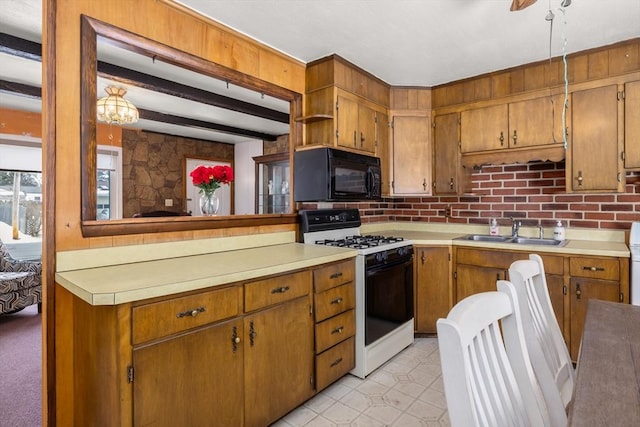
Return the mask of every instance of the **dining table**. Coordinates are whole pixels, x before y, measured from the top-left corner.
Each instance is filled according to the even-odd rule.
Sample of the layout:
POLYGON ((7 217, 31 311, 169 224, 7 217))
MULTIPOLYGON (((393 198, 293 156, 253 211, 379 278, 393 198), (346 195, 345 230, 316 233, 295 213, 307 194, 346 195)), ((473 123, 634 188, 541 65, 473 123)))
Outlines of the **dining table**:
POLYGON ((590 299, 587 306, 586 316, 576 370, 576 377, 572 401, 569 408, 569 426, 640 426, 640 306, 590 299))

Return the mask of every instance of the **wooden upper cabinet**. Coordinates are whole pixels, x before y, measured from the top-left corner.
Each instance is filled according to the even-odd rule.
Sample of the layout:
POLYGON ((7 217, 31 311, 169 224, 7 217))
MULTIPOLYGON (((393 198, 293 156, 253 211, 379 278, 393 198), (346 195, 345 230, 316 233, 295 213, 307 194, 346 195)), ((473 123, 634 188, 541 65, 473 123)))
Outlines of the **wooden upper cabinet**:
POLYGON ((397 115, 393 117, 393 194, 430 194, 431 188, 430 133, 429 135, 430 124, 429 115, 397 115))
POLYGON ((433 186, 434 194, 440 195, 449 194, 457 194, 463 191, 463 186, 458 177, 462 175, 460 160, 459 142, 460 134, 460 117, 459 113, 452 113, 434 117, 434 131, 433 186))
POLYGON ((357 142, 359 109, 357 101, 343 96, 338 95, 337 100, 336 109, 337 113, 336 142, 338 146, 353 148, 357 148, 358 146, 357 142))
POLYGON ((618 99, 618 85, 610 85, 572 92, 572 136, 567 165, 567 191, 624 191, 624 180, 622 174, 622 146, 619 115, 619 110, 622 106, 618 99))
POLYGON ((568 127, 566 114, 564 127, 562 120, 562 111, 564 107, 564 95, 554 95, 463 111, 461 115, 461 152, 468 153, 495 150, 545 146, 563 142, 563 128, 568 127))
POLYGON ((556 110, 561 114, 562 105, 556 105, 555 101, 551 96, 518 102, 510 103, 508 109, 509 113, 509 147, 513 148, 524 147, 537 146, 554 143, 554 110, 556 110))
POLYGON ((336 55, 331 55, 308 64, 306 76, 305 115, 296 119, 305 124, 305 136, 304 145, 319 145, 332 146, 361 152, 374 156, 378 150, 376 146, 377 137, 376 119, 379 114, 387 115, 389 103, 389 86, 379 79, 336 55))
POLYGON ((640 81, 626 82, 624 91, 625 95, 624 99, 625 117, 624 123, 625 129, 624 158, 625 168, 632 169, 640 169, 640 81))
POLYGON ((492 106, 461 111, 461 152, 464 153, 485 151, 501 149, 508 147, 508 104, 501 104, 492 106))

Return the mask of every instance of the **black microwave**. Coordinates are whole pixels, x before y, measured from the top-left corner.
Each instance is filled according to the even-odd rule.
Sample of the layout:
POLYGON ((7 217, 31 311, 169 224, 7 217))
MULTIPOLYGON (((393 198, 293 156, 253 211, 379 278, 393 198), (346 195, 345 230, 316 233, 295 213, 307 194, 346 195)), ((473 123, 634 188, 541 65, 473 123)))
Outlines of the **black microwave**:
POLYGON ((381 175, 380 158, 327 147, 322 147, 297 151, 294 154, 294 198, 295 202, 324 201, 353 201, 376 200, 381 199, 381 175))

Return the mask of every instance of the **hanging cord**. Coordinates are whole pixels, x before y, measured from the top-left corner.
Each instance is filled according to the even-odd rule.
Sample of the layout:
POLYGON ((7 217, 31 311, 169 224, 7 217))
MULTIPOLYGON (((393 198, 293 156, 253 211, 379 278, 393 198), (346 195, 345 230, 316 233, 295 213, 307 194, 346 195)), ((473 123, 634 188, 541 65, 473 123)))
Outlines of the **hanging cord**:
MULTIPOLYGON (((553 27, 553 23, 555 16, 551 9, 551 0, 549 0, 549 8, 548 13, 544 19, 550 23, 549 36, 549 70, 551 70, 552 60, 552 43, 553 27)), ((551 88, 549 86, 549 100, 551 104, 552 119, 552 123, 555 123, 555 103, 551 92, 551 88)), ((557 142, 555 138, 555 132, 552 132, 553 143, 557 142)))
POLYGON ((568 106, 568 86, 567 63, 567 54, 566 50, 567 42, 567 37, 565 32, 567 24, 566 15, 566 8, 571 2, 564 1, 559 9, 563 16, 563 28, 562 32, 563 44, 563 52, 562 59, 563 57, 564 75, 564 100, 562 112, 562 124, 563 140, 564 148, 566 151, 568 147, 567 136, 566 117, 566 113, 568 106))

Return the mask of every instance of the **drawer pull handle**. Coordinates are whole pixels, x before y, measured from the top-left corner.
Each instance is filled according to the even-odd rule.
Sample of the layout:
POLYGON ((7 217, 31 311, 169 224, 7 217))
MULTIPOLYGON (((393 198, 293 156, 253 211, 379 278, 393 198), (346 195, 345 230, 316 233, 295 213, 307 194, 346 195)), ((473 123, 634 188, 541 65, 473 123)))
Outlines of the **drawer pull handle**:
POLYGON ((330 302, 330 304, 342 304, 340 303, 344 300, 340 297, 339 297, 335 299, 330 302))
POLYGON ((331 363, 330 367, 333 367, 341 363, 343 359, 344 358, 338 358, 338 359, 331 363))
POLYGON ((345 327, 341 326, 339 327, 338 327, 333 330, 332 330, 331 334, 341 334, 343 332, 344 328, 345 327))
POLYGON ((344 274, 341 272, 337 272, 332 274, 331 273, 330 279, 336 279, 342 276, 344 274))
POLYGON ((272 289, 271 293, 274 294, 279 293, 283 293, 287 292, 290 288, 289 286, 283 286, 285 287, 281 287, 273 289, 272 289))
POLYGON ((590 266, 585 266, 584 265, 583 270, 594 271, 592 272, 599 271, 605 271, 605 268, 603 267, 598 267, 594 266, 588 267, 590 266))
POLYGON ((198 308, 192 309, 177 313, 177 318, 190 317, 196 317, 198 314, 206 311, 206 307, 200 307, 198 308))

